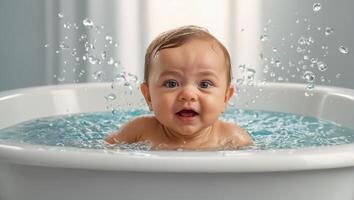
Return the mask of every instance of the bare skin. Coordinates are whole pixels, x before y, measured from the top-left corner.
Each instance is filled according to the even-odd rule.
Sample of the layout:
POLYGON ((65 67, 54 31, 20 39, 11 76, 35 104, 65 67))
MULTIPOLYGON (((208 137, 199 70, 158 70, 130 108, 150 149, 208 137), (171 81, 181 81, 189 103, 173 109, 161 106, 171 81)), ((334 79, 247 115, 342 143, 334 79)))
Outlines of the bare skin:
POLYGON ((150 109, 154 111, 154 116, 148 117, 139 117, 127 123, 116 133, 109 136, 106 140, 109 144, 120 143, 132 143, 140 141, 150 141, 154 150, 173 150, 180 149, 199 150, 222 149, 237 149, 244 146, 252 145, 252 141, 247 132, 235 124, 227 123, 217 119, 225 110, 229 100, 234 92, 234 87, 227 82, 227 70, 225 66, 225 58, 221 49, 214 41, 198 39, 193 39, 178 47, 163 49, 152 59, 152 66, 147 83, 142 83, 140 89, 150 109))
POLYGON ((209 150, 232 149, 237 149, 244 146, 248 146, 253 144, 247 132, 238 126, 230 123, 226 123, 219 120, 215 122, 212 126, 208 127, 204 130, 189 137, 181 137, 171 132, 152 116, 146 116, 137 118, 129 122, 122 127, 121 130, 116 133, 109 136, 106 140, 109 144, 122 143, 134 143, 140 141, 150 141, 153 150, 175 150, 179 149, 192 150, 209 150))

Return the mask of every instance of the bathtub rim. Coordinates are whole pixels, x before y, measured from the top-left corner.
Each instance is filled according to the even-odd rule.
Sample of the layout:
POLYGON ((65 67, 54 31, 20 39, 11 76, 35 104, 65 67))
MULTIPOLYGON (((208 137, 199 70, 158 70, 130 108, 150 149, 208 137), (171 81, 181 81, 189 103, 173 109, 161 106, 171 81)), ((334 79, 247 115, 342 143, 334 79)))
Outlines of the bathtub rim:
MULTIPOLYGON (((148 152, 120 152, 71 148, 64 148, 25 144, 13 144, 1 142, 0 145, 0 163, 5 162, 22 165, 55 167, 119 171, 160 172, 203 172, 214 173, 237 172, 289 171, 353 167, 354 165, 354 144, 343 145, 324 147, 318 147, 289 150, 282 150, 242 151, 200 152, 166 152, 162 151, 148 152)), ((76 88, 96 87, 109 86, 111 83, 84 83, 82 84, 70 84, 24 88, 0 92, 0 101, 4 98, 12 98, 18 95, 24 95, 28 92, 48 92, 54 89, 61 90, 76 88)), ((354 90, 343 88, 324 86, 316 86, 316 91, 323 91, 343 95, 347 98, 354 99, 354 90)), ((271 87, 303 89, 305 84, 287 83, 267 83, 264 87, 271 87)))
POLYGON ((71 147, 55 147, 39 145, 23 144, 13 144, 4 142, 0 144, 0 166, 2 161, 3 162, 28 166, 37 166, 48 167, 116 171, 151 172, 199 173, 234 173, 257 172, 269 172, 292 171, 343 168, 354 167, 354 144, 349 144, 332 146, 295 149, 273 150, 255 150, 221 151, 185 151, 181 152, 175 151, 126 151, 83 149, 71 147))

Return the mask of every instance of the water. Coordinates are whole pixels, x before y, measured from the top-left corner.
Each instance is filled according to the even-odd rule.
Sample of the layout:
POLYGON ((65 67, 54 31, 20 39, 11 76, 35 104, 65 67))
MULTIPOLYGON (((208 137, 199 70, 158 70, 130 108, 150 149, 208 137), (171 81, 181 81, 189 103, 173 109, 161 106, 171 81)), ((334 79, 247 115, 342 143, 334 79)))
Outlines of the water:
MULTIPOLYGON (((114 110, 114 112, 105 112, 87 113, 50 117, 37 119, 21 123, 17 125, 0 130, 0 141, 55 146, 61 146, 96 149, 113 148, 121 150, 149 150, 150 147, 148 142, 141 142, 129 145, 127 144, 122 144, 110 147, 102 140, 111 133, 115 132, 122 124, 135 117, 143 115, 149 115, 150 112, 143 110, 134 110, 126 111, 114 110)), ((264 150, 289 149, 297 149, 302 148, 345 144, 354 143, 354 130, 339 125, 328 121, 315 118, 292 114, 251 110, 243 110, 231 108, 221 116, 222 121, 235 122, 249 132, 255 144, 252 149, 264 150)))

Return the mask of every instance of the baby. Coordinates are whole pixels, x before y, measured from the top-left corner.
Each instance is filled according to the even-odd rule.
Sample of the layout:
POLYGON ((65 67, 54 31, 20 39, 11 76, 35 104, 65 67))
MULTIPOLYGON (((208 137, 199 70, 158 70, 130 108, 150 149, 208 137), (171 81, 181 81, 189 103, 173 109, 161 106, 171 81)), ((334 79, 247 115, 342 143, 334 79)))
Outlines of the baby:
POLYGON ((124 125, 119 131, 105 138, 109 144, 122 143, 133 143, 141 141, 150 141, 153 150, 170 150, 185 149, 190 150, 235 149, 245 146, 252 145, 252 141, 248 133, 238 126, 234 124, 221 121, 217 119, 225 110, 229 100, 234 92, 234 88, 231 84, 231 66, 229 53, 221 43, 205 29, 195 26, 184 26, 163 33, 153 40, 146 51, 145 60, 144 82, 140 85, 140 89, 150 110, 154 112, 154 116, 146 116, 135 118, 124 125))

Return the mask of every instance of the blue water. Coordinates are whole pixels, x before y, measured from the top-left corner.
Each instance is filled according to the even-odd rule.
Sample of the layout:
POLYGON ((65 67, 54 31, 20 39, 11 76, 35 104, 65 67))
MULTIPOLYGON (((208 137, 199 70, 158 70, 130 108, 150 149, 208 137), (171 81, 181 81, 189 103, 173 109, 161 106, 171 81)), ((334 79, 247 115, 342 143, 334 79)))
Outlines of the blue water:
MULTIPOLYGON (((252 110, 229 109, 221 117, 222 120, 236 123, 249 132, 255 144, 252 149, 266 150, 271 149, 296 149, 308 147, 326 146, 333 145, 348 144, 354 142, 354 130, 339 125, 332 122, 316 118, 286 113, 271 112, 252 110)), ((7 142, 26 143, 53 146, 61 146, 96 149, 102 149, 107 147, 103 140, 106 136, 115 131, 128 120, 135 117, 143 115, 152 115, 148 111, 142 110, 132 110, 128 111, 102 112, 75 114, 36 119, 25 122, 0 130, 0 141, 7 142)), ((147 143, 142 142, 130 145, 117 145, 115 148, 122 150, 147 150, 151 147, 147 143)))

